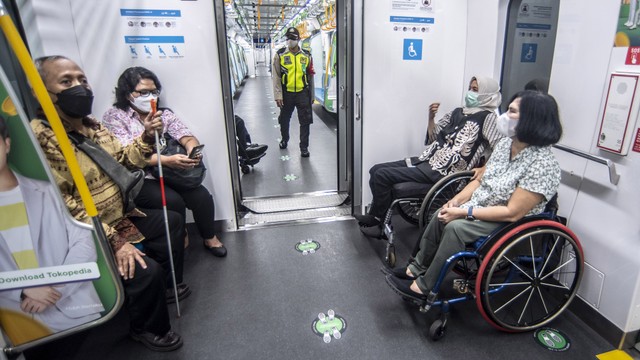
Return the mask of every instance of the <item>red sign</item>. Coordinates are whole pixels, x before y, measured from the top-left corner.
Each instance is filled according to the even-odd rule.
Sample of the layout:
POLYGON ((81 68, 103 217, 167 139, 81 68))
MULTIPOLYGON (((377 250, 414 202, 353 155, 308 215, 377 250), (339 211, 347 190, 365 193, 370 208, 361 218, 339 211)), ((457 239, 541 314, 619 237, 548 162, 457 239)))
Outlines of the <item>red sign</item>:
POLYGON ((633 151, 636 152, 640 152, 640 128, 639 128, 636 134, 635 141, 634 139, 633 151))
POLYGON ((640 46, 630 46, 628 49, 627 55, 625 63, 627 65, 640 65, 640 46))

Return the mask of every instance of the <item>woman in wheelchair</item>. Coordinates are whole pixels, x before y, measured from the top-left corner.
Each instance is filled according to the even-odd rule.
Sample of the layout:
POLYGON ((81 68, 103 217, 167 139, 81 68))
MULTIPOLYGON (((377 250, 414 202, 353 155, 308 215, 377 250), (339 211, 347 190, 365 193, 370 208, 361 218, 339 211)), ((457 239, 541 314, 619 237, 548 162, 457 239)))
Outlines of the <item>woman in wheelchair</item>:
POLYGON ((482 178, 473 180, 434 215, 422 235, 418 253, 406 268, 387 269, 387 283, 400 295, 425 301, 437 281, 448 257, 464 250, 466 246, 504 224, 517 221, 525 216, 542 213, 547 203, 557 192, 560 183, 561 169, 551 150, 551 146, 559 141, 562 131, 557 104, 553 97, 539 92, 524 91, 517 94, 511 102, 507 113, 501 115, 497 122, 498 130, 506 136, 496 146, 488 162, 482 178))
MULTIPOLYGON (((354 215, 361 226, 361 232, 370 237, 380 237, 383 230, 382 221, 391 205, 401 184, 409 183, 415 185, 415 189, 410 190, 411 195, 423 194, 411 197, 423 197, 432 185, 447 175, 457 172, 470 170, 477 166, 485 152, 489 153, 502 137, 496 128, 496 109, 501 103, 500 85, 489 77, 473 76, 470 81, 464 107, 454 109, 436 121, 435 116, 439 108, 439 103, 430 104, 429 111, 427 136, 425 140, 427 147, 420 156, 397 161, 377 164, 370 169, 370 179, 369 183, 373 198, 367 215, 354 215)), ((402 195, 407 195, 405 190, 401 190, 402 195)))

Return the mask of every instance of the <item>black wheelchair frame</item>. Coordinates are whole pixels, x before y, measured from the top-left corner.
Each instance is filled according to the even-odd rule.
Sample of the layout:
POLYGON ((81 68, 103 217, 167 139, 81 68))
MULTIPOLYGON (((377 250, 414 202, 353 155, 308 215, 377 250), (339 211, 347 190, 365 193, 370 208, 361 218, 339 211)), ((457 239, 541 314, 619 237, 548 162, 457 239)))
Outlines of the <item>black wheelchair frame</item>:
MULTIPOLYGON (((466 249, 449 257, 440 272, 438 280, 426 299, 402 296, 420 307, 420 311, 426 312, 433 307, 441 307, 441 316, 430 326, 429 335, 434 341, 444 337, 451 304, 474 300, 483 318, 497 329, 508 332, 519 332, 528 331, 541 327, 553 320, 567 308, 577 293, 584 269, 584 254, 578 238, 564 223, 563 219, 556 215, 557 205, 555 196, 547 206, 544 213, 527 217, 494 230, 490 235, 479 238, 466 249), (444 282, 451 270, 461 277, 453 281, 454 296, 449 297, 441 296, 444 282)), ((473 173, 465 172, 446 176, 432 188, 422 202, 419 219, 422 231, 437 210, 468 183, 473 173)), ((388 224, 385 229, 388 239, 386 262, 395 264, 395 252, 393 248, 393 230, 388 224)), ((415 245, 413 256, 417 253, 419 244, 415 245)))

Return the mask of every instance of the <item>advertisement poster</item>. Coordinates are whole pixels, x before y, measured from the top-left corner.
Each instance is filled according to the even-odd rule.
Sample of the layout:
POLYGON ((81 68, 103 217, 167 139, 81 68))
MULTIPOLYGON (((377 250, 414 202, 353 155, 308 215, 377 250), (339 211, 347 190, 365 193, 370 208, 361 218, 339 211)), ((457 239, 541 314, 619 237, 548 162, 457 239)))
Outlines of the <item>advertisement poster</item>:
POLYGON ((619 47, 640 46, 640 8, 638 5, 639 0, 621 0, 621 5, 617 25, 617 29, 614 41, 614 47, 619 47))
POLYGON ((0 129, 8 130, 8 135, 0 134, 0 326, 12 345, 16 346, 72 328, 100 318, 105 309, 92 281, 101 277, 97 263, 97 255, 92 230, 72 221, 54 183, 41 180, 49 178, 37 158, 34 145, 26 135, 30 128, 21 119, 17 107, 9 93, 6 77, 0 71, 0 129), (28 159, 29 168, 39 168, 38 179, 23 175, 20 164, 26 164, 28 159))

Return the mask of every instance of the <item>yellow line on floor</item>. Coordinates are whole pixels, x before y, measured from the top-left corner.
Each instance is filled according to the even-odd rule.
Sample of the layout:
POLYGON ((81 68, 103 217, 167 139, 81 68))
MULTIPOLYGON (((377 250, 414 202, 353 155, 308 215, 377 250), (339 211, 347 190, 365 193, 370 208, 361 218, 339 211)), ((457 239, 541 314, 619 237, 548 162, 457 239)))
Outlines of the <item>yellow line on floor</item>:
POLYGON ((597 355, 596 356, 598 359, 603 360, 633 360, 633 358, 625 352, 621 350, 614 350, 608 352, 597 355))

